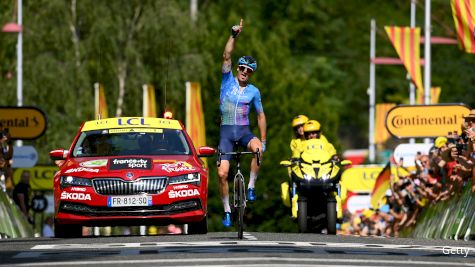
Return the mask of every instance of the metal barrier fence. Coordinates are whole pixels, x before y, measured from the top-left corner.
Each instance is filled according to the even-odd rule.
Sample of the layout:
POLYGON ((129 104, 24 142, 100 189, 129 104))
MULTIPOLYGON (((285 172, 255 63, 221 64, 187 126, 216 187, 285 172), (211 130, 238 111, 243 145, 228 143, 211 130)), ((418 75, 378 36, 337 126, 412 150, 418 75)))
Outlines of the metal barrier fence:
POLYGON ((32 227, 16 205, 10 197, 2 190, 0 190, 0 239, 7 238, 34 237, 34 232, 32 227))

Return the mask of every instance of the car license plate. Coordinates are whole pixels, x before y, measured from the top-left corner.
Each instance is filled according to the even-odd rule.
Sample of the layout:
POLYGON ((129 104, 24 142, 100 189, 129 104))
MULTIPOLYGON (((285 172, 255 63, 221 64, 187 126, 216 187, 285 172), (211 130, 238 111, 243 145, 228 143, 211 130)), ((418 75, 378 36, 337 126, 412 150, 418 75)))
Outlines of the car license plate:
POLYGON ((111 207, 121 207, 140 206, 151 206, 152 204, 152 196, 149 196, 139 195, 137 196, 109 196, 108 199, 108 206, 111 207))

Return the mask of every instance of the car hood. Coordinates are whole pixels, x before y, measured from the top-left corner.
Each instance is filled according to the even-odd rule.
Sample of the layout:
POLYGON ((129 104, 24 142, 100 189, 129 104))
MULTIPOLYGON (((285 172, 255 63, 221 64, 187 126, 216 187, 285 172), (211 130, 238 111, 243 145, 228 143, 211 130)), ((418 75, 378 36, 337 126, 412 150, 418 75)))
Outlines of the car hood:
POLYGON ((175 176, 188 173, 199 172, 202 167, 191 155, 179 156, 162 156, 158 157, 148 156, 103 157, 91 158, 71 158, 61 167, 61 174, 66 175, 95 178, 98 177, 118 177, 127 180, 134 180, 140 177, 161 176, 175 176))

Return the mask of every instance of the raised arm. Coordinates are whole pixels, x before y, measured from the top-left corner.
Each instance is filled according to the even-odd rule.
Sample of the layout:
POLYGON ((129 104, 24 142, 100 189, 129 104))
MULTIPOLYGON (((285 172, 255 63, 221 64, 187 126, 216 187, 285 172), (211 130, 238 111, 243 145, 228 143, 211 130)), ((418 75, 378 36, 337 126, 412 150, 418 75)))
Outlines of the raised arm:
POLYGON ((237 38, 242 30, 243 26, 243 20, 241 17, 240 24, 238 25, 233 26, 231 30, 231 34, 225 46, 225 48, 223 54, 223 61, 222 72, 225 73, 229 72, 231 69, 232 64, 231 57, 232 53, 234 49, 235 43, 236 38, 237 38))

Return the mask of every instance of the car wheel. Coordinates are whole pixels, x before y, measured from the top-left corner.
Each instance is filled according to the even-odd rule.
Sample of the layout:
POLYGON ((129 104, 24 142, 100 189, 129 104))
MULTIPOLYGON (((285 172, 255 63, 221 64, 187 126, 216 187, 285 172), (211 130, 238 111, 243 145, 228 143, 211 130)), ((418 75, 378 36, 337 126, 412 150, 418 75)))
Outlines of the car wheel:
POLYGON ((80 225, 67 225, 59 224, 59 223, 55 221, 54 226, 54 233, 56 238, 69 238, 82 237, 82 226, 80 225))
POLYGON ((207 220, 207 216, 205 216, 201 221, 192 223, 188 223, 188 234, 207 234, 208 230, 207 220))

